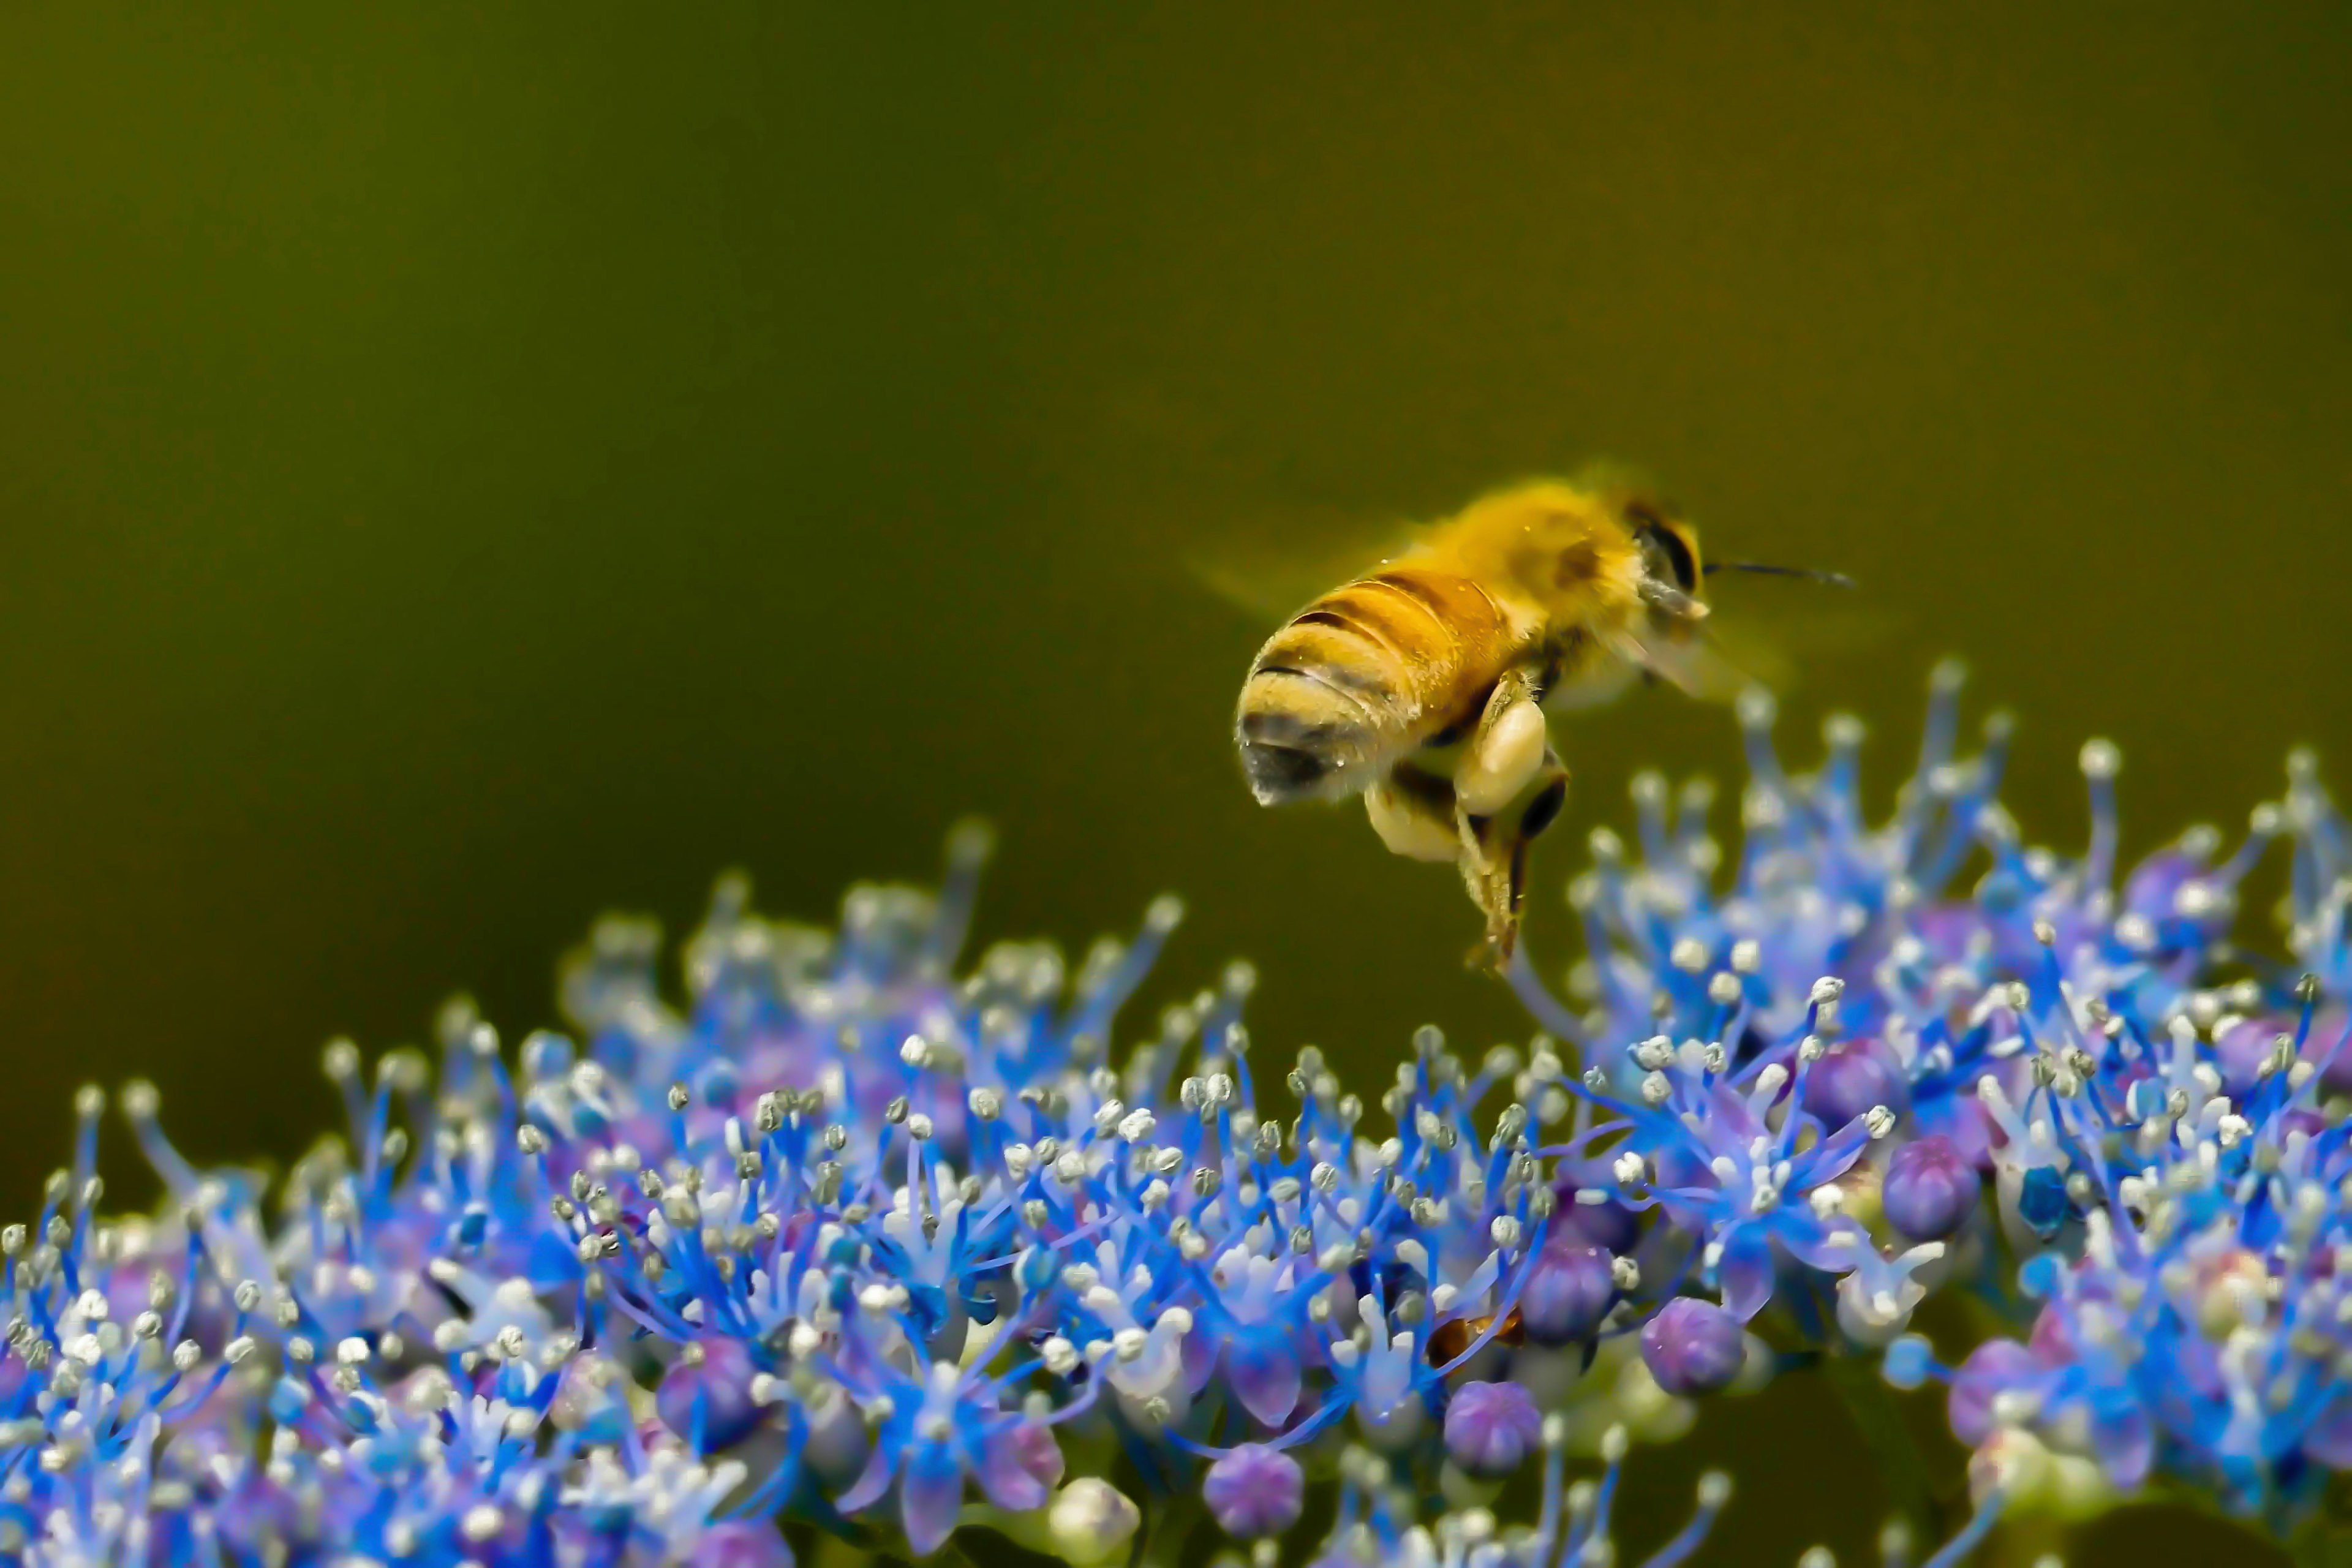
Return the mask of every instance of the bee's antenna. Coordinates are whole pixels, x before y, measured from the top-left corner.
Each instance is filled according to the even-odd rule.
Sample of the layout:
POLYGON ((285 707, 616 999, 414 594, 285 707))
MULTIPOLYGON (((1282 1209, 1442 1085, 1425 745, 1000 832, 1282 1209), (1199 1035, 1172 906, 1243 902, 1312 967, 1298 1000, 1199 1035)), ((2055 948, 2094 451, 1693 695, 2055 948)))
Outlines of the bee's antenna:
POLYGON ((1728 571, 1757 574, 1775 575, 1798 578, 1834 587, 1851 589, 1856 586, 1853 579, 1842 573, 1822 570, 1747 562, 1707 562, 1703 567, 1701 575, 1711 575, 1719 571, 1728 571))

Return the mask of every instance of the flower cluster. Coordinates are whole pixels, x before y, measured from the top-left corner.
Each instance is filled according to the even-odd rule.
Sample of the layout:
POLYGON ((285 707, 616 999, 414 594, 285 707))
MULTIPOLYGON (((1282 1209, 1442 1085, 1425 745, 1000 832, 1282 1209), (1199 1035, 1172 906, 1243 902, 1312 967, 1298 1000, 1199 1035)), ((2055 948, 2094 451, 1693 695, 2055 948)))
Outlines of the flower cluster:
MULTIPOLYGON (((1740 858, 1727 871, 1699 790, 1638 784, 1639 855, 1605 831, 1571 893, 1589 938, 1565 1004, 1521 961, 1511 977, 1546 1034, 1465 1062, 1430 1028, 1369 1108, 1311 1047, 1268 1069, 1249 1048, 1246 965, 1114 1043, 1118 1019, 1181 914, 1171 900, 1072 969, 1050 945, 1003 944, 958 967, 985 837, 960 833, 942 889, 856 889, 832 931, 761 919, 731 878, 685 948, 682 1003, 666 994, 653 928, 608 920, 562 972, 572 1035, 532 1034, 511 1051, 463 1005, 442 1017, 438 1056, 326 1051, 350 1123, 272 1186, 257 1172, 193 1169, 163 1134, 153 1089, 130 1085, 119 1106, 170 1193, 157 1217, 102 1217, 95 1153, 105 1096, 84 1091, 73 1168, 52 1179, 37 1222, 0 1233, 9 1317, 0 1371, 0 1553, 24 1563, 780 1564, 811 1534, 921 1558, 970 1527, 1078 1565, 1171 1561, 1201 1515, 1268 1564, 1326 1494, 1335 1513, 1315 1562, 1526 1568, 1612 1561, 1612 1498, 1630 1446, 1687 1430, 1703 1399, 1804 1363, 1882 1364, 1888 1383, 1948 1382, 1953 1427, 1973 1448, 1974 1518, 1932 1561, 1955 1563, 2001 1518, 2041 1508, 2078 1514, 2167 1478, 2278 1531, 2294 1528, 2352 1447, 2352 1293, 2336 1286, 2352 1222, 2342 1110, 2348 839, 2305 764, 2235 852, 2195 831, 2126 874, 2116 869, 2113 748, 2086 747, 2094 829, 2079 859, 2024 847, 1996 799, 2007 729, 1957 758, 1957 682, 1939 680, 1919 769, 1876 826, 1861 805, 1857 725, 1835 721, 1821 771, 1792 777, 1769 743, 1769 705, 1752 700, 1740 858), (2272 971, 2228 946, 2242 879, 2277 837, 2292 837, 2291 970, 2272 971), (1941 1359, 1912 1321, 1939 1289, 2014 1331, 1941 1359), (1508 1527, 1488 1510, 1522 1470, 1538 1478, 1540 1516, 1508 1527)), ((1730 1491, 1710 1474, 1691 1521, 1648 1561, 1670 1568, 1697 1548, 1730 1491)))
POLYGON ((1238 1013, 1253 982, 1245 965, 1161 1016, 1156 1035, 1114 1053, 1112 1025, 1181 913, 1165 900, 1131 942, 1099 944, 1072 973, 1050 946, 1004 945, 955 972, 984 839, 960 835, 943 892, 857 889, 834 933, 761 920, 730 879, 685 952, 687 1006, 664 1001, 652 929, 609 920, 562 974, 576 1037, 534 1033, 512 1053, 462 1005, 442 1018, 439 1063, 396 1050, 368 1068, 348 1042, 325 1053, 350 1128, 297 1163, 273 1195, 258 1173, 193 1169, 163 1134, 152 1087, 131 1085, 120 1107, 171 1194, 159 1218, 101 1218, 95 1160, 104 1095, 84 1091, 74 1168, 53 1178, 37 1221, 0 1236, 11 1314, 0 1396, 0 1552, 28 1563, 367 1562, 429 1564, 788 1563, 782 1521, 920 1556, 976 1524, 1079 1565, 1124 1561, 1144 1523, 1136 1498, 1184 1492, 1242 1539, 1268 1539, 1299 1519, 1307 1479, 1347 1477, 1334 1561, 1449 1561, 1502 1544, 1550 1558, 1607 1538, 1606 1491, 1561 1479, 1570 1436, 1511 1384, 1486 1403, 1456 1374, 1487 1347, 1529 1276, 1557 1202, 1520 1110, 1478 1110, 1516 1062, 1467 1070, 1430 1035, 1390 1097, 1394 1135, 1360 1133, 1364 1108, 1309 1051, 1285 1073, 1291 1115, 1262 1109, 1238 1013), (1548 1452, 1557 1505, 1536 1532, 1507 1533, 1474 1510, 1425 1526, 1416 1487, 1456 1452, 1466 1486, 1548 1452))
POLYGON ((1749 1322, 1769 1301, 1779 1339, 1841 1350, 1886 1346, 1885 1376, 1899 1386, 1948 1381, 1953 1429, 1973 1449, 1971 1544, 2002 1513, 2043 1509, 2079 1518, 2160 1480, 2282 1537, 2309 1521, 2334 1471, 2352 1461, 2352 1163, 2340 1094, 2352 1087, 2345 1008, 2352 847, 2305 754, 2291 761, 2285 801, 2257 806, 2237 847, 2198 827, 2126 872, 2116 865, 2116 748, 2093 741, 2081 753, 2093 806, 2088 848, 2075 859, 2025 846, 1995 797, 2010 731, 1997 716, 1977 756, 1957 756, 1957 673, 1939 672, 1919 766, 1884 824, 1865 824, 1855 763, 1860 725, 1833 718, 1819 773, 1791 777, 1771 745, 1769 701, 1743 705, 1751 758, 1741 865, 1723 893, 1701 793, 1685 791, 1678 816, 1656 780, 1639 781, 1640 859, 1606 830, 1594 833, 1595 870, 1572 887, 1591 953, 1570 979, 1590 1007, 1572 1013, 1523 963, 1512 977, 1537 1015, 1588 1050, 1577 1138, 1602 1135, 1611 1156, 1590 1163, 1580 1199, 1658 1214, 1643 1242, 1674 1257, 1720 1305, 1674 1300, 1677 1326, 1713 1332, 1683 1384, 1727 1383, 1739 1370, 1726 1319, 1749 1322), (2231 947, 2242 881, 2281 836, 2292 837, 2288 969, 2231 947), (1950 1369, 1908 1325, 1931 1286, 1959 1284, 1981 1322, 2011 1325, 1950 1369))

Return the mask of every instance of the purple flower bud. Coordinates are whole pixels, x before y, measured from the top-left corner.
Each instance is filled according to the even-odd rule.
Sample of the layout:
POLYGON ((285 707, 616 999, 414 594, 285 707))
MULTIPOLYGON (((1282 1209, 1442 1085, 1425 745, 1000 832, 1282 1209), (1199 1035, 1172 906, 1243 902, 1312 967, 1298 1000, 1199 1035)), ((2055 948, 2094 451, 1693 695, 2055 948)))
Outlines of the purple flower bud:
POLYGON ((737 1521, 719 1523, 703 1532, 684 1562, 684 1568, 793 1568, 794 1556, 773 1523, 764 1521, 737 1521))
POLYGON ((1596 1330, 1613 1300, 1614 1288, 1611 1254, 1599 1247, 1573 1243, 1546 1246, 1530 1268, 1517 1303, 1523 1332, 1531 1343, 1554 1347, 1583 1340, 1596 1330))
POLYGON ((1641 1352, 1651 1374, 1663 1390, 1676 1396, 1712 1393, 1729 1384, 1741 1369, 1745 1355, 1745 1333, 1739 1321, 1716 1304, 1690 1297, 1677 1297, 1668 1301, 1643 1328, 1640 1337, 1641 1352))
POLYGON ((1907 1101, 1907 1087, 1898 1069, 1874 1040, 1862 1039, 1838 1043, 1806 1068, 1802 1100, 1804 1109, 1834 1130, 1882 1105, 1900 1112, 1907 1101))
POLYGON ((1010 1512, 1023 1512, 1045 1506, 1064 1470, 1064 1458, 1052 1428, 1034 1420, 1022 1420, 989 1437, 977 1464, 977 1479, 992 1504, 1010 1512))
MULTIPOLYGON (((2282 1036, 2293 1038, 2299 1022, 2293 1013, 2243 1020, 2214 1037, 2214 1064, 2222 1076, 2224 1091, 2235 1099, 2248 1093, 2263 1077, 2282 1036)), ((2301 1048, 2300 1061, 2320 1068, 2321 1089, 2331 1096, 2352 1092, 2352 1050, 2338 1052, 2334 1049, 2347 1025, 2343 1008, 2329 1007, 2319 1010, 2301 1048)))
POLYGON ((757 1370, 743 1342, 721 1335, 694 1341, 666 1373, 656 1392, 656 1407, 663 1424, 691 1443, 697 1436, 698 1406, 702 1452, 713 1453, 733 1446, 760 1426, 765 1414, 751 1397, 750 1383, 757 1370))
POLYGON ((2000 1394, 2030 1384, 2047 1369, 2031 1350, 2012 1340, 1994 1339, 1976 1347, 1954 1375, 1948 1397, 1948 1416, 1952 1428, 1962 1442, 1973 1447, 1982 1443, 1994 1428, 1991 1413, 1994 1401, 2000 1394))
POLYGON ((2334 1094, 2352 1093, 2352 1050, 2336 1050, 2336 1046, 2352 1024, 2343 1007, 2330 1006, 2321 1010, 2302 1053, 2304 1059, 2323 1064, 2319 1078, 2324 1089, 2334 1094))
POLYGON ((1302 1512, 1305 1483, 1301 1467, 1286 1453, 1264 1445, 1244 1443, 1213 1462, 1202 1483, 1202 1498, 1222 1528, 1238 1540, 1279 1534, 1295 1523, 1302 1512))
POLYGON ((1024 1421, 1013 1426, 1004 1439, 1020 1468, 1045 1488, 1049 1489, 1060 1484, 1065 1469, 1065 1457, 1051 1427, 1038 1421, 1024 1421))
POLYGON ((1466 1474, 1481 1479, 1501 1479, 1517 1469, 1540 1439, 1541 1422, 1528 1392, 1517 1384, 1468 1382, 1453 1394, 1444 1421, 1444 1436, 1449 1458, 1466 1474))
POLYGON ((2293 1029, 2293 1021, 2259 1018, 2243 1021, 2214 1036, 2214 1064, 2221 1076, 2224 1091, 2234 1098, 2242 1097, 2258 1083, 2273 1051, 2273 1041, 2281 1031, 2293 1029))
POLYGON ((1638 1218, 1633 1211, 1613 1198, 1599 1203, 1580 1202, 1577 1184, 1571 1180, 1554 1184, 1557 1206, 1549 1226, 1549 1237, 1561 1245, 1576 1241, 1603 1247, 1617 1255, 1631 1251, 1638 1237, 1638 1218))
POLYGON ((1907 1237, 1925 1240, 1947 1237, 1958 1228, 1979 1199, 1979 1174, 1951 1139, 1929 1133, 1903 1145, 1889 1160, 1882 1187, 1882 1205, 1889 1222, 1907 1237))
POLYGON ((2352 1467, 2352 1406, 2339 1401, 2333 1410, 2324 1415, 2306 1431, 2303 1444, 2304 1453, 2333 1469, 2341 1470, 2352 1467))
POLYGON ((2052 1303, 2042 1308, 2028 1333, 2027 1345, 2033 1356, 2044 1366, 2064 1365, 2078 1359, 2079 1352, 2070 1314, 2052 1303))

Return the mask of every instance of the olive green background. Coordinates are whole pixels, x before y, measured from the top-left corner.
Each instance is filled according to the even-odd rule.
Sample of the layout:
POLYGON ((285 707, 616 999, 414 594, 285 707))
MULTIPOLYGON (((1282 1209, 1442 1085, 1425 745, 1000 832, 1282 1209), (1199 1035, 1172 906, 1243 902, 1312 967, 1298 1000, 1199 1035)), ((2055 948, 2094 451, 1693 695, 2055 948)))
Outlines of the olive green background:
MULTIPOLYGON (((19 1207, 63 1152, 71 1087, 150 1074, 195 1156, 295 1152, 331 1111, 315 1053, 337 1031, 374 1049, 417 1037, 447 991, 467 987, 511 1034, 550 1021, 551 961, 608 905, 689 923, 715 871, 750 867, 768 906, 820 917, 853 877, 929 875, 949 821, 979 810, 1003 829, 982 931, 1087 940, 1173 886, 1192 904, 1154 999, 1246 952, 1265 977, 1255 1019, 1273 1048, 1317 1040, 1371 1075, 1424 1019, 1480 1045, 1526 1030, 1505 994, 1461 968, 1475 920, 1445 871, 1386 858, 1354 812, 1255 808, 1229 754, 1230 702, 1265 625, 1209 596, 1183 568, 1255 534, 1322 546, 1334 521, 1441 513, 1496 480, 1611 455, 1657 474, 1720 551, 1844 567, 1889 634, 1808 649, 1782 730, 1802 752, 1826 704, 1871 717, 1881 784, 1914 741, 1925 669, 1956 651, 2022 721, 2013 801, 2037 836, 2079 836, 2078 742, 2115 736, 2137 844, 2274 794, 2291 742, 2343 758, 2352 493, 2352 26, 2337 6, 740 6, 119 5, 76 0, 0 11, 0 977, 13 1095, 0 1175, 19 1207)), ((1552 973, 1574 952, 1558 889, 1638 763, 1727 765, 1729 717, 1659 693, 1562 731, 1578 793, 1539 858, 1529 941, 1552 973)), ((1780 1563, 1815 1536, 1862 1545, 1841 1427, 1798 1397, 1726 1419, 1771 1427, 1730 1560, 1780 1563)), ((1725 617, 1821 603, 1790 584, 1725 584, 1725 617)))

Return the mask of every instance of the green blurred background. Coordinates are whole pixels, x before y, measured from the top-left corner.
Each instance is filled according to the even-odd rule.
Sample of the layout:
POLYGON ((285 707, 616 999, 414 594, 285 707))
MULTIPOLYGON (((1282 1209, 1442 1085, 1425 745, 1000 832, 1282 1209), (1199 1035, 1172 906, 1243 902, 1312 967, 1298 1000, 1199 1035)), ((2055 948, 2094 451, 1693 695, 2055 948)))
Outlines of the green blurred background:
MULTIPOLYGON (((1506 994, 1461 968, 1476 922, 1446 871, 1388 858, 1353 812, 1258 810, 1229 754, 1230 702, 1265 626, 1207 595, 1182 567, 1256 531, 1324 541, 1331 519, 1437 514, 1494 481, 1608 454, 1659 475, 1721 551, 1844 567, 1894 635, 1809 656, 1783 729, 1801 751, 1827 705, 1874 719, 1881 783, 1914 740, 1925 669, 1954 651, 2022 719, 2014 803, 2035 834, 2078 835, 2077 742, 2114 735, 2139 844, 2273 794, 2291 742, 2334 751, 2352 715, 2343 576, 2352 564, 2352 24, 2338 5, 1455 7, 175 6, 76 1, 0 11, 0 963, 15 1095, 0 1182, 21 1207, 64 1150, 71 1087, 147 1073, 194 1155, 292 1154, 331 1113, 315 1054, 338 1031, 376 1048, 421 1037, 436 1003, 463 986, 511 1034, 551 1021, 553 957, 614 904, 689 924, 715 871, 748 866, 768 906, 820 917, 857 876, 928 877, 949 821, 979 810, 1003 829, 982 931, 1086 940, 1174 886, 1194 911, 1160 973, 1165 995, 1245 952, 1265 975, 1255 1023, 1272 1046, 1316 1040, 1370 1073, 1425 1019, 1476 1044, 1526 1031, 1506 994)), ((1567 732, 1578 797, 1539 859, 1530 942, 1553 972, 1574 953, 1558 889, 1636 764, 1727 765, 1728 716, 1656 695, 1567 732)), ((1742 1547, 1777 1563, 1819 1534, 1858 1545, 1836 1420, 1797 1399, 1726 1419, 1779 1432, 1742 1547)), ((1750 583, 1726 613, 1803 591, 1750 583)))

